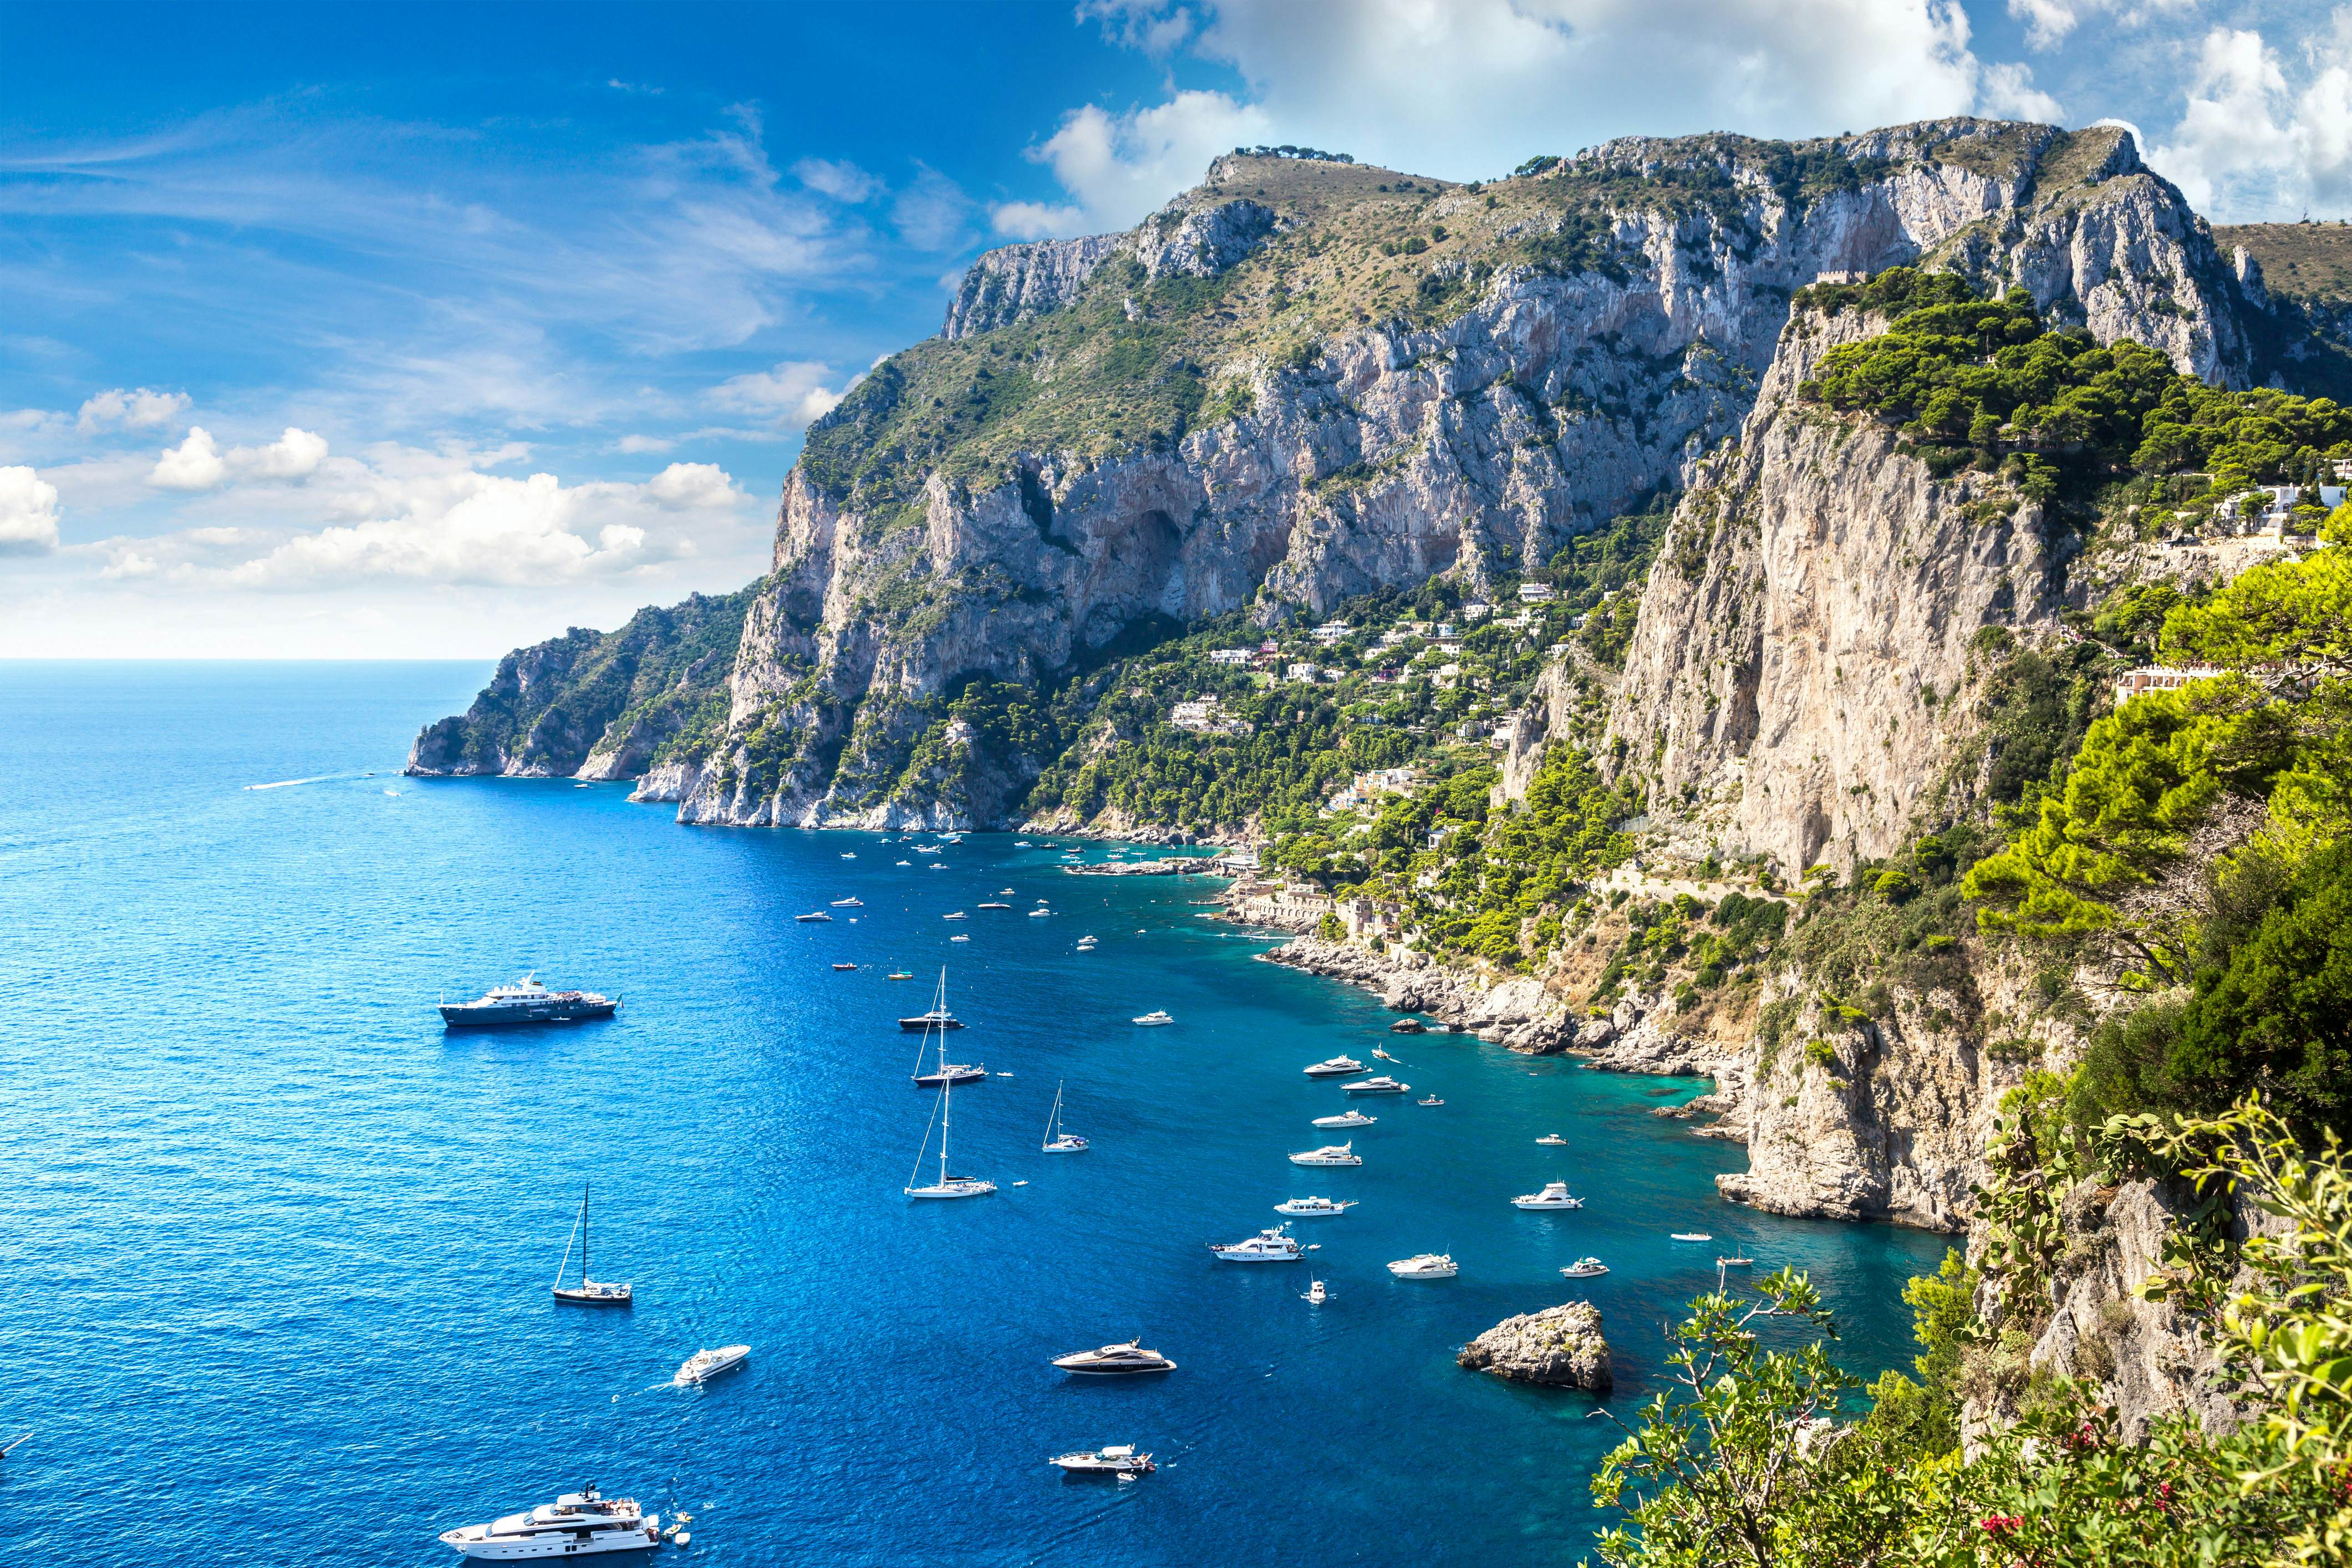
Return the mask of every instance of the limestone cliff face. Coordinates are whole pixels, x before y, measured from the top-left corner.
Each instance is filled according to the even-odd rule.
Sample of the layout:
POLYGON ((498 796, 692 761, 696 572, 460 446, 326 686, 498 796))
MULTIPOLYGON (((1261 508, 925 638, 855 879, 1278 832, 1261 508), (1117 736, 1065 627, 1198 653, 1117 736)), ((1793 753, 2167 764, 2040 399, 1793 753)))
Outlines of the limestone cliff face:
MULTIPOLYGON (((1782 342, 1788 296, 1820 274, 1928 259, 2028 287, 2109 334, 2163 344, 2183 368, 2229 379, 2243 356, 2212 279, 2237 287, 2175 190, 2140 169, 2126 133, 1947 121, 1840 140, 1832 150, 1852 180, 1801 197, 1721 141, 1612 142, 1576 163, 1580 178, 1720 181, 1716 204, 1611 208, 1605 263, 1579 270, 1447 261, 1430 268, 1429 289, 1470 292, 1460 315, 1437 324, 1372 321, 1281 353, 1238 341, 1209 373, 1244 391, 1216 421, 1116 454, 1022 450, 991 480, 929 471, 914 503, 866 504, 799 467, 786 483, 772 578, 748 616, 731 683, 730 726, 681 800, 681 818, 704 823, 968 826, 1002 822, 1047 759, 1000 753, 949 732, 946 699, 974 679, 1034 684, 1082 668, 1130 626, 1258 606, 1258 615, 1320 614, 1340 597, 1458 568, 1475 579, 1538 560, 1658 486, 1698 478, 1720 511, 1714 530, 1692 510, 1694 577, 1652 580, 1666 598, 1622 711, 1660 720, 1673 788, 1711 778, 1754 749, 1768 775, 1744 804, 1737 832, 1801 866, 1815 851, 1869 854, 1916 794, 1914 762, 1943 731, 1925 691, 1955 684, 1969 633, 1988 617, 2024 625, 2047 613, 2047 568, 2030 512, 1988 527, 1961 520, 1976 495, 1938 489, 1874 437, 1768 417, 1736 458, 1701 460, 1742 425, 1781 349, 1776 408, 1813 342, 1782 342), (1903 607, 1869 633, 1871 596, 1892 574, 1903 607), (1697 627, 1703 658, 1667 644, 1669 626, 1697 627)), ((976 264, 949 313, 948 335, 967 337, 1066 303, 1115 261, 1141 278, 1214 279, 1247 258, 1325 255, 1331 231, 1301 228, 1263 192, 1250 160, 1220 159, 1208 182, 1126 236, 1009 248, 976 264)), ((1480 198, 1456 191, 1428 209, 1458 224, 1485 219, 1480 198)), ((1529 239, 1517 224, 1491 237, 1505 259, 1529 239)))
POLYGON ((1791 880, 1820 859, 1843 869, 1896 847, 1920 798, 1941 776, 1973 724, 1974 637, 1988 625, 2032 635, 2056 627, 2065 550, 2044 537, 2042 510, 1983 475, 1939 483, 1874 420, 1833 417, 1796 401, 1797 387, 1827 349, 1884 330, 1884 321, 1852 313, 1831 321, 1809 313, 1793 320, 1740 446, 1699 466, 1650 577, 1610 728, 1625 747, 1622 765, 1653 778, 1660 807, 1685 811, 1728 851, 1769 855, 1791 880))

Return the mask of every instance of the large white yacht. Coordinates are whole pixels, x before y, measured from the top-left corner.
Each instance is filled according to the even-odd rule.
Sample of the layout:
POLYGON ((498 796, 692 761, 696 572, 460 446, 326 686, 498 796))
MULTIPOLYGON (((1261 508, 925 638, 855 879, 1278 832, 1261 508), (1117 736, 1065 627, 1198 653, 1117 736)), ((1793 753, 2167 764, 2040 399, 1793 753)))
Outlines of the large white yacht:
POLYGON ((1073 1352, 1054 1359, 1051 1364, 1073 1374, 1103 1376, 1139 1374, 1174 1370, 1177 1364, 1156 1351, 1141 1347, 1139 1338, 1124 1343, 1107 1345, 1096 1350, 1073 1352))
POLYGON ((1209 1250, 1223 1262, 1253 1263, 1298 1261, 1305 1248, 1281 1226, 1264 1230, 1245 1240, 1230 1244, 1209 1244, 1209 1250))
POLYGON ((740 1364, 751 1353, 749 1344, 735 1344, 717 1348, 699 1350, 681 1365, 674 1375, 673 1384, 680 1386, 701 1384, 740 1364))
POLYGON ((1317 1078, 1349 1076, 1364 1070, 1364 1064, 1351 1058, 1342 1055, 1309 1066, 1302 1069, 1307 1076, 1317 1078))
POLYGON ((1402 1094, 1408 1092, 1411 1086, 1385 1075, 1381 1075, 1342 1085, 1343 1092, 1350 1094, 1402 1094))
POLYGON ((1304 1198, 1293 1198, 1275 1206, 1276 1212, 1297 1216, 1330 1216, 1341 1215, 1358 1200, 1339 1201, 1311 1195, 1304 1198))
POLYGON ((494 987, 476 1001, 453 1004, 443 1001, 437 1008, 447 1028, 479 1027, 528 1023, 572 1022, 612 1016, 620 1004, 618 998, 583 991, 552 992, 531 974, 527 974, 516 984, 494 987))
POLYGON ((1565 1182, 1550 1182, 1539 1193, 1518 1195, 1512 1200, 1515 1206, 1523 1210, 1565 1210, 1580 1209, 1584 1205, 1583 1199, 1570 1195, 1565 1182))
POLYGON ((1386 1267, 1392 1275, 1400 1279, 1441 1279, 1454 1278, 1459 1270, 1450 1255, 1423 1254, 1412 1258, 1390 1262, 1386 1267))
POLYGON ((1288 1158, 1293 1164, 1316 1166, 1360 1166, 1363 1163, 1361 1157, 1352 1154, 1352 1141, 1346 1144, 1324 1147, 1314 1150, 1289 1154, 1288 1158))
POLYGON ((1351 1110, 1342 1114, 1313 1119, 1312 1125, 1318 1128, 1351 1128, 1374 1125, 1378 1119, 1351 1110))
POLYGON ((662 1540, 658 1515, 644 1514, 634 1499, 603 1499, 593 1481, 578 1492, 561 1495, 556 1501, 483 1524, 454 1528, 441 1532, 438 1539, 466 1557, 499 1561, 520 1561, 646 1550, 658 1546, 662 1540))
POLYGON ((1133 1445, 1111 1445, 1091 1451, 1078 1451, 1053 1457, 1047 1462, 1070 1474, 1109 1474, 1129 1478, 1151 1472, 1156 1467, 1151 1454, 1138 1452, 1133 1445))

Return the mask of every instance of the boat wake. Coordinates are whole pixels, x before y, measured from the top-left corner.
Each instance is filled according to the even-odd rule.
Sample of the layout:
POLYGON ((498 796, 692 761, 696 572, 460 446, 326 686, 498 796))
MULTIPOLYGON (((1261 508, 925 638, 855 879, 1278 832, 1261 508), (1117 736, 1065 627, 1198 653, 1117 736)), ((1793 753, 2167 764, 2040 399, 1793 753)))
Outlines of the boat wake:
POLYGON ((354 775, 318 775, 311 777, 246 785, 241 787, 247 791, 268 791, 320 782, 331 782, 337 779, 354 775))

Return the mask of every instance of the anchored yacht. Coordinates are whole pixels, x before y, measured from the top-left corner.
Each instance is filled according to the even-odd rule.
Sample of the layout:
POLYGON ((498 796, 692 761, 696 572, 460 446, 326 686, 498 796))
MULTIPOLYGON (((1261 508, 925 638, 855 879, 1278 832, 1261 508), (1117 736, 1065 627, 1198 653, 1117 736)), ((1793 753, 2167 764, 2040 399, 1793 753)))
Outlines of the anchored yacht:
POLYGON ((1352 1154, 1352 1141, 1346 1144, 1324 1147, 1310 1151, 1290 1154, 1287 1159, 1295 1164, 1311 1166, 1360 1166, 1363 1163, 1361 1157, 1352 1154))
POLYGON ((1141 1347, 1139 1338, 1124 1343, 1107 1345, 1096 1350, 1070 1353, 1054 1359, 1051 1364, 1073 1374, 1099 1376, 1128 1375, 1173 1371, 1177 1364, 1156 1351, 1141 1347))
POLYGON ((1332 1216, 1340 1215, 1356 1204, 1357 1200, 1338 1201, 1312 1195, 1303 1198, 1293 1198, 1275 1206, 1276 1212, 1296 1216, 1332 1216))
POLYGON ((514 985, 494 987, 474 1002, 455 1004, 442 1003, 437 1008, 447 1028, 533 1023, 568 1022, 612 1016, 621 999, 582 991, 555 992, 537 982, 534 975, 527 974, 514 985))
MULTIPOLYGON (((936 1119, 941 1133, 938 1176, 934 1182, 921 1184, 919 1180, 928 1145, 929 1130, 904 1193, 910 1199, 961 1199, 992 1194, 998 1189, 991 1180, 950 1174, 949 1144, 951 1129, 951 1092, 955 1083, 985 1078, 985 1067, 947 1063, 944 1055, 944 1032, 939 1036, 939 1065, 936 1072, 927 1075, 921 1071, 921 1050, 919 1047, 916 1082, 936 1082, 941 1090, 936 1119)), ((942 969, 933 1013, 943 1013, 946 971, 942 969)))
POLYGON ((853 896, 840 900, 833 900, 831 908, 863 908, 862 900, 853 896))
POLYGON ((1535 1141, 1538 1145, 1549 1146, 1567 1146, 1568 1141, 1563 1137, 1555 1133, 1540 1137, 1535 1141))
POLYGON ((561 1495, 556 1501, 483 1524, 455 1528, 441 1532, 438 1539, 466 1557, 499 1561, 533 1560, 652 1549, 662 1542, 658 1515, 644 1514, 634 1499, 604 1499, 591 1481, 579 1492, 561 1495))
POLYGON ((1390 1262, 1386 1267, 1392 1275, 1400 1279, 1439 1279, 1454 1278, 1459 1270, 1450 1255, 1423 1254, 1408 1258, 1390 1262))
POLYGON ((1283 1226, 1263 1230, 1244 1241, 1229 1244, 1209 1244, 1209 1250, 1222 1261, 1239 1263, 1255 1263, 1297 1261, 1302 1258, 1304 1249, 1297 1240, 1288 1235, 1283 1226))
POLYGON ((1301 1070, 1307 1076, 1315 1078, 1342 1077, 1363 1071, 1365 1064, 1351 1058, 1342 1055, 1309 1066, 1301 1070))
POLYGON ((1562 1182, 1550 1182, 1539 1193, 1519 1195, 1511 1200, 1515 1206, 1523 1210, 1564 1210, 1581 1209, 1585 1200, 1570 1195, 1566 1184, 1562 1182))
POLYGON ((1573 1279, 1592 1278, 1606 1274, 1610 1269, 1596 1258, 1588 1256, 1559 1270, 1565 1278, 1573 1279))
POLYGON ((1063 1090, 1061 1083, 1057 1082, 1056 1095, 1040 1152, 1049 1153, 1065 1153, 1085 1152, 1090 1145, 1085 1137, 1064 1131, 1061 1126, 1063 1090))
POLYGON ((1351 1110, 1343 1114, 1313 1119, 1312 1125, 1318 1128, 1350 1128, 1374 1125, 1378 1118, 1368 1116, 1357 1110, 1351 1110))
POLYGON ((1381 1075, 1342 1085, 1343 1091, 1349 1094, 1402 1094, 1408 1092, 1411 1086, 1385 1075, 1381 1075))
POLYGON ((1110 1474, 1127 1478, 1150 1473, 1156 1467, 1151 1454, 1139 1452, 1132 1445, 1112 1445, 1091 1451, 1078 1451, 1053 1457, 1047 1462, 1070 1474, 1110 1474))
POLYGON ((802 923, 819 922, 831 922, 834 917, 828 912, 818 910, 794 916, 795 921, 802 923))
POLYGON ((628 1282, 592 1281, 588 1277, 589 1188, 584 1183, 583 1205, 551 1290, 559 1301, 594 1306, 628 1306, 632 1304, 632 1287, 628 1282), (579 1243, 582 1266, 578 1286, 565 1286, 563 1279, 574 1239, 579 1243))
POLYGON ((1154 1010, 1145 1015, 1134 1017, 1131 1021, 1135 1025, 1144 1026, 1158 1026, 1172 1024, 1174 1020, 1171 1016, 1163 1010, 1154 1010))
POLYGON ((699 1350, 679 1367, 673 1379, 674 1385, 684 1386, 701 1384, 740 1364, 750 1355, 751 1346, 744 1344, 736 1344, 718 1348, 699 1350))

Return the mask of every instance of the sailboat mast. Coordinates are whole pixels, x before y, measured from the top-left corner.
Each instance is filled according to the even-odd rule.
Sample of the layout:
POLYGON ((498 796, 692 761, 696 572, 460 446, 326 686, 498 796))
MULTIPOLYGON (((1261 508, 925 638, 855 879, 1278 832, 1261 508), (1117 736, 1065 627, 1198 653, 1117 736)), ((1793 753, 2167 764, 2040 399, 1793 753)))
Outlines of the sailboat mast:
POLYGON ((942 1084, 941 1120, 941 1145, 940 1183, 943 1187, 948 1180, 950 1131, 951 1123, 951 1077, 942 1084))
POLYGON ((581 1219, 582 1268, 582 1283, 584 1289, 588 1279, 589 1210, 589 1185, 583 1183, 583 1197, 581 1219))

